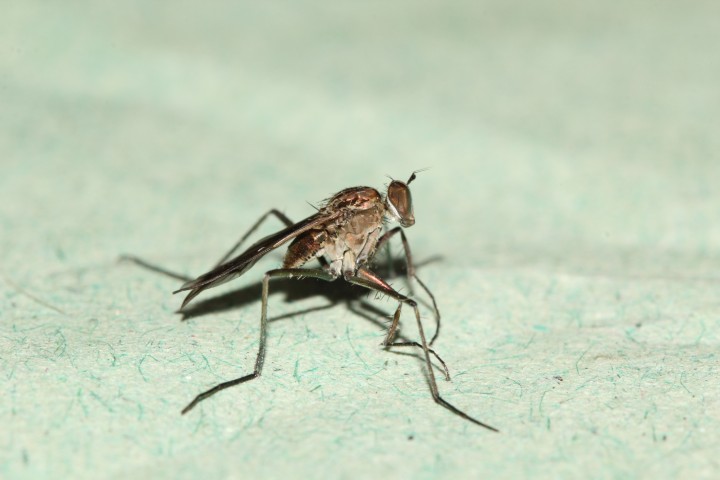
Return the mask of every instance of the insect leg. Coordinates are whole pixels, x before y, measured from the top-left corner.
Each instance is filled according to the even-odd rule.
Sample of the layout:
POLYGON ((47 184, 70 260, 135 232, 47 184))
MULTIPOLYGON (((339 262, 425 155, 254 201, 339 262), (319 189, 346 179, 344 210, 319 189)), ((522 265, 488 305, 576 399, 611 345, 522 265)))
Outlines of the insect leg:
MULTIPOLYGON (((276 209, 271 209, 259 218, 257 222, 239 239, 236 243, 215 265, 215 267, 222 265, 225 262, 236 252, 252 233, 254 233, 260 226, 270 215, 274 215, 279 220, 287 227, 291 227, 294 223, 283 213, 276 209)), ((318 258, 323 268, 327 267, 327 262, 324 258, 320 257, 318 258)))
MULTIPOLYGON (((450 381, 451 379, 450 375, 449 370, 444 360, 439 356, 434 349, 428 347, 428 351, 441 363, 445 380, 450 381)), ((405 341, 401 342, 395 342, 383 345, 387 348, 396 347, 415 347, 423 349, 423 347, 420 343, 412 341, 405 341)))
POLYGON ((293 226, 293 222, 283 213, 276 209, 271 209, 259 218, 256 222, 236 243, 215 265, 216 267, 222 264, 230 258, 240 247, 249 236, 259 228, 262 223, 271 215, 273 215, 287 227, 293 226))
MULTIPOLYGON (((441 365, 441 367, 436 366, 437 370, 441 370, 446 380, 450 381, 450 375, 446 364, 436 351, 431 348, 429 350, 441 365)), ((388 344, 383 341, 382 345, 387 349, 396 346, 413 346, 422 349, 422 345, 416 342, 408 341, 399 342, 395 342, 388 344)), ((372 317, 368 317, 367 314, 356 309, 351 302, 348 303, 348 307, 352 312, 369 319, 374 323, 379 323, 372 317)))
POLYGON ((132 263, 146 269, 181 281, 191 281, 190 277, 174 272, 154 264, 148 262, 138 257, 131 255, 121 255, 118 260, 122 262, 127 262, 132 263))
MULTIPOLYGON (((415 301, 401 294, 395 290, 381 278, 372 272, 364 268, 359 268, 355 276, 346 276, 346 280, 351 283, 385 294, 396 300, 401 304, 406 304, 411 307, 414 311, 417 323, 422 348, 424 353, 431 393, 435 402, 464 419, 492 431, 498 432, 497 429, 472 417, 448 402, 440 396, 432 366, 430 359, 430 349, 428 346, 420 317, 419 310, 415 301)), ((395 313, 399 316, 399 312, 395 313)))
POLYGON ((225 382, 221 383, 210 389, 198 395, 181 412, 183 415, 193 409, 198 403, 220 391, 259 377, 261 373, 264 361, 266 341, 267 319, 267 308, 269 289, 269 282, 271 278, 314 278, 327 281, 333 281, 336 277, 320 269, 304 269, 297 268, 293 269, 278 269, 267 271, 263 279, 259 348, 253 372, 244 376, 225 382))
MULTIPOLYGON (((395 337, 401 314, 403 304, 401 300, 393 316, 393 321, 387 332, 385 340, 383 341, 383 345, 385 348, 396 347, 403 347, 410 346, 424 348, 419 343, 412 341, 404 341, 398 342, 392 341, 395 337)), ((430 347, 429 350, 443 366, 445 379, 449 381, 450 377, 449 371, 443 359, 430 347)))
MULTIPOLYGON (((440 330, 440 322, 441 318, 435 297, 424 283, 420 279, 415 272, 415 269, 410 248, 405 234, 401 227, 396 227, 383 235, 378 241, 376 248, 378 250, 382 248, 395 234, 399 233, 401 237, 403 248, 405 253, 407 276, 411 286, 413 277, 419 284, 432 301, 433 308, 436 320, 436 330, 428 345, 432 345, 438 337, 440 330)), ((393 333, 397 326, 395 318, 392 329, 393 333)), ((402 346, 399 342, 396 346, 402 346)))
MULTIPOLYGON (((238 250, 242 244, 264 221, 269 215, 274 215, 286 226, 290 226, 294 224, 290 219, 277 209, 272 209, 264 214, 215 265, 216 267, 222 264, 230 258, 234 252, 238 250)), ((188 283, 192 278, 186 276, 163 268, 145 261, 136 256, 128 255, 121 255, 119 260, 133 263, 147 269, 188 283)))

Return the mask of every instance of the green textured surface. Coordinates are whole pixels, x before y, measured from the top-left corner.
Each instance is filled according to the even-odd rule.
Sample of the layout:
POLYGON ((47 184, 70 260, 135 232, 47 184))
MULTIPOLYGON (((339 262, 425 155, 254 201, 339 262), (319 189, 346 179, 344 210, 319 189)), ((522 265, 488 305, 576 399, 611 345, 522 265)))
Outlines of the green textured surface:
MULTIPOLYGON (((0 251, 0 477, 275 478, 484 478, 529 476, 579 478, 720 477, 720 156, 720 8, 717 2, 632 1, 615 4, 561 1, 497 2, 240 3, 236 2, 4 2, 0 22, 0 251), (413 184, 417 223, 407 234, 419 261, 442 255, 419 271, 438 297, 445 323, 437 346, 455 377, 439 386, 448 400, 503 431, 495 435, 454 417, 431 401, 419 359, 381 350, 382 328, 350 310, 365 301, 389 313, 393 302, 351 296, 320 283, 280 288, 271 298, 270 317, 302 312, 271 324, 264 377, 211 398, 184 418, 178 412, 198 391, 251 370, 257 345, 260 273, 280 262, 277 254, 236 282, 206 293, 199 301, 221 296, 206 312, 181 323, 175 281, 115 260, 127 252, 187 274, 200 274, 267 208, 275 206, 297 220, 313 212, 304 201, 317 202, 338 189, 358 184, 383 185, 386 173, 401 178, 421 167, 432 167, 413 184), (331 308, 301 313, 336 301, 331 308)), ((404 334, 415 336, 414 325, 406 320, 404 334)))

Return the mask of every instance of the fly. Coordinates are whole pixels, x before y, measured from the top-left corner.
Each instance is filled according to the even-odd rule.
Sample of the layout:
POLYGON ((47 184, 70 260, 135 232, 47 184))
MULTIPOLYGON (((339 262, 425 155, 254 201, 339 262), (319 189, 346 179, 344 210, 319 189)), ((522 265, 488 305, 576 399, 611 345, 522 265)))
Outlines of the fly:
POLYGON ((326 201, 315 214, 295 224, 275 208, 264 214, 218 263, 212 270, 182 285, 175 293, 187 291, 181 309, 203 291, 243 275, 260 259, 271 251, 289 243, 281 268, 268 271, 263 276, 259 347, 253 372, 233 380, 221 383, 197 396, 182 410, 182 414, 189 412, 200 402, 224 389, 255 379, 261 375, 265 355, 267 323, 267 307, 270 280, 276 278, 312 278, 329 282, 341 278, 347 282, 392 297, 398 304, 383 343, 384 347, 414 346, 422 349, 428 374, 430 390, 435 402, 468 421, 493 431, 498 430, 472 417, 448 402, 440 396, 430 358, 432 353, 445 368, 445 377, 449 378, 444 362, 430 347, 436 338, 440 327, 429 342, 427 342, 416 301, 398 292, 368 266, 373 257, 394 235, 400 235, 406 259, 408 279, 415 279, 431 299, 439 323, 439 315, 434 297, 427 287, 416 275, 408 242, 403 229, 415 223, 412 200, 409 185, 417 177, 414 171, 406 183, 392 179, 384 196, 374 188, 362 186, 348 188, 339 192, 326 201), (403 305, 413 309, 421 342, 396 342, 395 339, 403 305), (230 258, 270 214, 276 216, 287 227, 259 240, 237 256, 230 258), (320 268, 300 268, 313 259, 319 260, 320 268), (399 222, 399 226, 383 232, 386 220, 399 222))

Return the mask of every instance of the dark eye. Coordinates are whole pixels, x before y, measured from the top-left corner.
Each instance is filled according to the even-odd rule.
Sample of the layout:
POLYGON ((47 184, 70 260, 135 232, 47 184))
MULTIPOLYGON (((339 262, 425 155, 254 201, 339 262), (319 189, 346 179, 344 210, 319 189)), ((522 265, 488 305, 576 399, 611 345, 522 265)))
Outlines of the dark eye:
POLYGON ((392 181, 388 187, 387 196, 387 200, 388 206, 391 212, 404 227, 412 226, 415 222, 411 195, 409 188, 405 183, 398 181, 392 181))

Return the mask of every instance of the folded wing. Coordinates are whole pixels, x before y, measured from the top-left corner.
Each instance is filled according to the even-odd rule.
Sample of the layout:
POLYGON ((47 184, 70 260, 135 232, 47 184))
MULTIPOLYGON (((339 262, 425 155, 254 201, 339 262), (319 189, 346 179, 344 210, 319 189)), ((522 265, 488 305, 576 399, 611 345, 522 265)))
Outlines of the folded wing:
POLYGON ((255 243, 242 253, 202 275, 182 285, 175 293, 190 290, 183 302, 181 308, 185 307, 189 302, 205 289, 212 288, 238 277, 246 272, 263 256, 304 232, 325 223, 335 220, 340 214, 339 212, 328 213, 322 211, 280 231, 265 237, 255 243))

